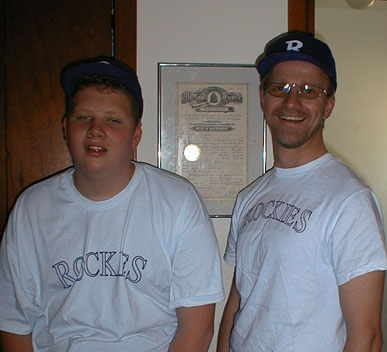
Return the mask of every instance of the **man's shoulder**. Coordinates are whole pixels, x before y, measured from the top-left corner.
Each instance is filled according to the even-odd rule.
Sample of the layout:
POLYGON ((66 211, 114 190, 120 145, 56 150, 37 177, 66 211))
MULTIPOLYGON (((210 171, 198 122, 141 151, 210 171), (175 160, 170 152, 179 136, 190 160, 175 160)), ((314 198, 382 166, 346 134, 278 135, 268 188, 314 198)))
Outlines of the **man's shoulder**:
POLYGON ((265 188, 267 183, 272 177, 274 168, 270 168, 263 174, 258 177, 249 184, 244 188, 240 190, 238 196, 239 198, 243 198, 248 197, 249 194, 253 194, 257 193, 260 189, 264 189, 265 188))
POLYGON ((326 182, 332 185, 332 188, 336 188, 343 191, 356 192, 362 190, 369 189, 369 187, 359 174, 351 167, 337 157, 333 156, 328 161, 327 159, 326 167, 322 167, 319 171, 320 177, 321 175, 322 182, 326 182))
POLYGON ((302 194, 320 201, 329 199, 339 204, 357 194, 361 196, 361 194, 368 196, 372 191, 369 187, 356 172, 336 157, 328 153, 322 157, 311 162, 292 169, 285 169, 273 168, 269 170, 239 192, 237 204, 248 204, 265 195, 270 198, 274 194, 302 194))

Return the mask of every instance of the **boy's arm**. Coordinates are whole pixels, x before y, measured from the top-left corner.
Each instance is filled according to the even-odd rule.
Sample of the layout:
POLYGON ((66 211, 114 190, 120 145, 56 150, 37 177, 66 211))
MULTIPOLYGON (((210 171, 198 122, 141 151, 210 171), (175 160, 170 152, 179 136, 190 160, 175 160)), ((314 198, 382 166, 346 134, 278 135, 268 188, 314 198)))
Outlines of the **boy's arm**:
POLYGON ((5 352, 33 352, 32 338, 32 334, 24 335, 20 335, 7 332, 3 331, 0 331, 0 336, 2 351, 5 352))
POLYGON ((177 329, 169 348, 169 352, 203 352, 207 351, 213 336, 214 328, 214 320, 215 304, 209 304, 207 305, 192 307, 180 307, 176 309, 176 311, 178 322, 177 329))
POLYGON ((381 318, 383 295, 384 279, 385 275, 384 271, 374 271, 355 278, 344 284, 339 287, 339 293, 341 309, 347 326, 347 341, 343 352, 380 352, 382 344, 381 318))
POLYGON ((233 327, 235 315, 239 309, 240 305, 240 297, 235 284, 235 271, 230 291, 229 297, 225 306, 219 330, 218 337, 217 352, 229 352, 230 348, 230 341, 231 331, 233 327))

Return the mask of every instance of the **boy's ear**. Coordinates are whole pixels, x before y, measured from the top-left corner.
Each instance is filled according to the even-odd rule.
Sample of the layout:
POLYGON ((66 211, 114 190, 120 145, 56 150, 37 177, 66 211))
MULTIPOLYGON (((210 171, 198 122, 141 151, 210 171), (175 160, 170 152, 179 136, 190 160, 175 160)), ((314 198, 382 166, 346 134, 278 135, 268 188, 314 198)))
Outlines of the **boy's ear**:
POLYGON ((139 144, 141 140, 142 134, 142 124, 141 120, 139 121, 138 121, 135 127, 134 136, 133 134, 132 148, 135 149, 139 144))
POLYGON ((62 131, 64 140, 67 140, 67 117, 65 113, 62 117, 62 131))

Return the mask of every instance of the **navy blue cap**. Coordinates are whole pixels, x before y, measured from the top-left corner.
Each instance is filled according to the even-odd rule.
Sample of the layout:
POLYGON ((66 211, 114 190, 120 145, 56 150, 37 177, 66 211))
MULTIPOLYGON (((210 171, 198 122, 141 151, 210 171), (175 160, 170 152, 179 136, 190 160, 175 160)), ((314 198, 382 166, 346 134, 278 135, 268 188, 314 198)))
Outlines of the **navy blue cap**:
POLYGON ((137 102, 139 109, 140 117, 142 116, 143 110, 143 101, 141 89, 136 73, 131 67, 111 57, 105 56, 101 56, 90 59, 88 59, 72 63, 63 68, 60 75, 61 86, 67 97, 71 97, 75 92, 77 85, 85 76, 96 75, 113 78, 119 80, 127 89, 137 102))
POLYGON ((295 32, 289 32, 275 39, 268 44, 264 53, 258 64, 258 71, 262 79, 269 70, 275 65, 282 62, 297 60, 309 62, 319 67, 327 74, 334 86, 335 91, 337 87, 336 65, 330 49, 327 44, 315 38, 313 35, 301 32, 293 31, 295 32))

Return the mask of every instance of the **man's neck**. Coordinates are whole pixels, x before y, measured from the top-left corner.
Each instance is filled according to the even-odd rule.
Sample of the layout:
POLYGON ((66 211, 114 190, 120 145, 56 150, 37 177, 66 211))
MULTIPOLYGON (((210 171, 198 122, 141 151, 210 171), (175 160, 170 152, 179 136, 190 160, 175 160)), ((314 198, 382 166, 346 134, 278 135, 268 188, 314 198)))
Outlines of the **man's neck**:
POLYGON ((327 153, 327 151, 324 145, 323 145, 318 148, 314 149, 308 148, 304 151, 303 148, 289 148, 277 147, 273 146, 274 159, 274 163, 276 167, 283 168, 292 168, 304 165, 318 158, 327 153))

